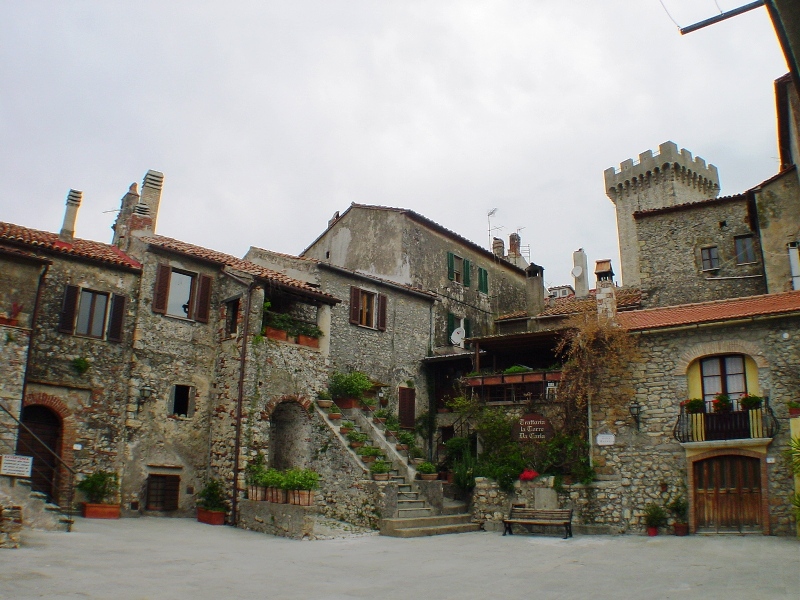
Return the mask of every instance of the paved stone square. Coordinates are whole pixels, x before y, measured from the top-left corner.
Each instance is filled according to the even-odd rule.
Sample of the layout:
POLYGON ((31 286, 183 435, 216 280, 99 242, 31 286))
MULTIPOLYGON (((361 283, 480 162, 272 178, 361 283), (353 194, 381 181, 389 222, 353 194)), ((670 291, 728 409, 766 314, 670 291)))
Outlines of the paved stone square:
POLYGON ((190 519, 143 518, 114 521, 77 520, 73 533, 26 531, 21 549, 0 551, 0 597, 4 599, 190 599, 278 598, 335 600, 348 598, 393 599, 589 599, 696 598, 733 600, 739 598, 776 599, 800 597, 800 543, 796 539, 756 536, 658 536, 579 536, 567 541, 555 536, 506 536, 484 532, 423 538, 401 539, 370 535, 310 542, 296 541, 231 528, 202 525, 190 519))

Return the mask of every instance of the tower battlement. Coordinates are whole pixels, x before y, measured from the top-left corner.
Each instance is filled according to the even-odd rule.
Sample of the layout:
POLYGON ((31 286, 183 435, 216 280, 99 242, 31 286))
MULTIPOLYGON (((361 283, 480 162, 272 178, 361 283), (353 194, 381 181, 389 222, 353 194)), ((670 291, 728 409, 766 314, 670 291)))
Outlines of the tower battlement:
POLYGON ((612 166, 604 171, 605 188, 608 196, 615 203, 619 197, 640 193, 646 189, 664 182, 673 182, 692 189, 698 200, 716 197, 720 190, 718 169, 712 164, 707 164, 702 157, 693 157, 691 152, 685 149, 678 150, 677 145, 670 140, 659 145, 659 150, 656 155, 650 150, 640 153, 637 163, 632 158, 622 162, 618 170, 612 166))

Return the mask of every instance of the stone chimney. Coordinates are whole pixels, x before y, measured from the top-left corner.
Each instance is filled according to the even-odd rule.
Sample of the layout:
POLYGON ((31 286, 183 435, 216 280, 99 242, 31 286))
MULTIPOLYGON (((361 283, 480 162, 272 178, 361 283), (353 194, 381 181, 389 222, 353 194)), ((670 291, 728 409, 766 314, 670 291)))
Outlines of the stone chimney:
POLYGON ((509 249, 508 254, 509 258, 516 258, 521 256, 520 249, 521 239, 519 233, 513 233, 509 235, 509 249))
POLYGON ((82 192, 76 190, 70 189, 67 197, 65 214, 63 224, 59 236, 62 241, 71 243, 74 238, 77 215, 82 199, 82 192))
POLYGON ((139 203, 139 196, 136 182, 130 185, 128 192, 121 198, 121 207, 116 220, 112 228, 114 232, 112 240, 112 244, 120 248, 125 249, 129 231, 129 223, 134 207, 139 203))
POLYGON ((163 173, 158 172, 150 169, 146 174, 143 181, 140 202, 147 206, 151 220, 150 229, 155 233, 164 177, 163 173))
POLYGON ((572 273, 574 280, 574 284, 575 294, 577 298, 585 298, 589 296, 589 292, 588 279, 589 279, 587 257, 582 247, 581 248, 573 253, 573 262, 574 266, 572 273))
POLYGON ((613 279, 614 275, 610 260, 606 259, 596 261, 596 266, 595 273, 597 277, 596 292, 596 298, 598 314, 598 318, 604 319, 610 321, 615 321, 617 312, 615 285, 613 279))
POLYGON ((544 310, 546 293, 543 274, 544 268, 538 265, 532 263, 525 269, 526 275, 526 300, 528 317, 531 318, 536 316, 544 310))
POLYGON ((505 258, 505 249, 503 240, 497 237, 493 238, 492 250, 495 256, 501 258, 505 258))

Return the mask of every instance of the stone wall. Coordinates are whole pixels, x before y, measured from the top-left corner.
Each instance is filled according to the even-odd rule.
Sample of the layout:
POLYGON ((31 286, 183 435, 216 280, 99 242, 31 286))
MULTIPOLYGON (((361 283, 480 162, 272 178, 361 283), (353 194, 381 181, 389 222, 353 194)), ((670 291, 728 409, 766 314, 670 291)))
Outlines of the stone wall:
POLYGON ((768 293, 777 293, 792 290, 792 281, 787 244, 798 242, 798 230, 800 230, 800 186, 797 169, 793 169, 780 176, 774 178, 762 186, 756 193, 756 203, 758 210, 758 224, 765 265, 768 293))
POLYGON ((640 286, 645 292, 642 303, 644 307, 665 306, 753 295, 766 293, 760 246, 746 196, 737 196, 708 201, 675 209, 636 216, 641 280, 640 286), (752 235, 756 262, 748 264, 737 264, 735 236, 752 235), (701 248, 716 246, 719 254, 719 270, 703 271, 701 248))
MULTIPOLYGON (((19 419, 21 410, 25 372, 29 346, 30 330, 6 325, 0 325, 0 402, 15 418, 19 419)), ((16 421, 3 410, 0 410, 0 454, 15 454, 18 427, 16 421)))

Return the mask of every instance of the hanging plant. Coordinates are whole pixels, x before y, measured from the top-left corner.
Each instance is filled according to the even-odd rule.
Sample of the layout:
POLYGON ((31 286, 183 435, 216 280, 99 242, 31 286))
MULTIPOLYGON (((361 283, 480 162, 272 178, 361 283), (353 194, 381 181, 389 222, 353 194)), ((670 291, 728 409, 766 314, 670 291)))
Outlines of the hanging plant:
POLYGON ((79 374, 77 375, 83 375, 90 368, 91 364, 87 359, 82 357, 74 358, 71 364, 72 368, 79 374))

